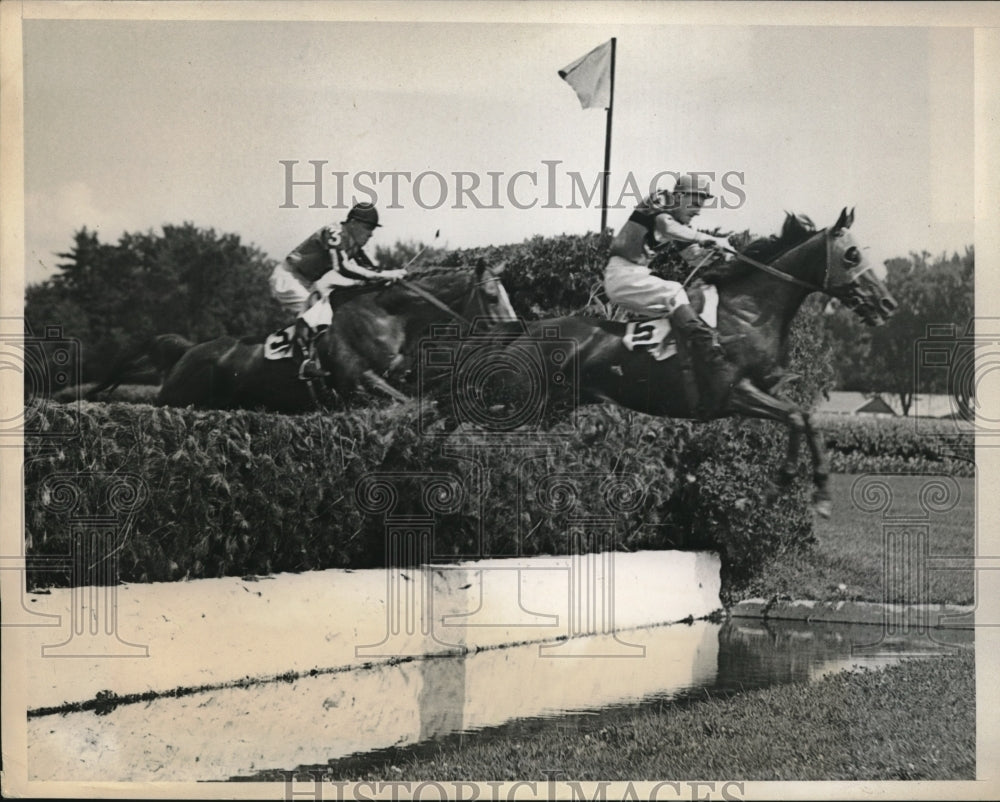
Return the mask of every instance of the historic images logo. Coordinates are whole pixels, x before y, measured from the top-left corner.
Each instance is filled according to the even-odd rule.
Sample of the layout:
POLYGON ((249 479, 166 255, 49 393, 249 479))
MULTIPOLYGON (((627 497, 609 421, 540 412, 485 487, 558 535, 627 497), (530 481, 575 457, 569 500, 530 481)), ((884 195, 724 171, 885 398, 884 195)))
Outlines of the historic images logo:
MULTIPOLYGON (((560 171, 561 160, 541 160, 540 166, 529 170, 476 172, 472 171, 357 171, 327 170, 328 160, 281 160, 282 209, 298 209, 304 203, 310 208, 347 209, 359 202, 369 202, 386 209, 416 208, 433 210, 445 207, 453 209, 569 209, 600 208, 601 189, 606 173, 597 171, 586 176, 578 171, 560 171)), ((643 182, 630 171, 608 188, 607 209, 631 208, 659 190, 661 181, 676 182, 681 173, 664 169, 643 182)), ((705 200, 703 208, 737 209, 746 201, 744 173, 731 170, 721 173, 710 171, 686 171, 691 175, 709 180, 715 186, 714 197, 705 200)))

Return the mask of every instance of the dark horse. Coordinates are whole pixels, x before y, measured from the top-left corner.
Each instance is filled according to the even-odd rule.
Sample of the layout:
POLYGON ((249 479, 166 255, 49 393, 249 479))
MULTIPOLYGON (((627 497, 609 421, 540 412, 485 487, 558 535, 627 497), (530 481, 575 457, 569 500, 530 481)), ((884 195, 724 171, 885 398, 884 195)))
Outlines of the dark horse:
MULTIPOLYGON (((407 397, 392 385, 408 372, 418 342, 433 324, 455 322, 465 326, 474 318, 498 322, 516 319, 505 290, 494 272, 481 265, 474 267, 429 268, 410 279, 387 285, 378 285, 350 295, 349 299, 335 306, 332 325, 317 339, 317 352, 321 363, 331 374, 326 383, 342 403, 349 403, 363 384, 400 399, 407 397)), ((306 383, 297 378, 298 361, 294 359, 265 360, 263 344, 226 336, 188 348, 167 375, 158 395, 158 404, 215 408, 263 408, 289 414, 317 409, 317 400, 306 383)))
MULTIPOLYGON (((717 330, 727 358, 730 393, 710 417, 742 416, 783 421, 790 430, 788 452, 778 480, 785 485, 795 476, 800 439, 804 434, 812 455, 815 490, 813 500, 818 514, 829 516, 828 463, 807 412, 771 394, 782 379, 790 325, 804 299, 816 290, 838 299, 870 325, 881 325, 896 309, 896 303, 866 262, 849 230, 854 214, 844 209, 834 227, 817 231, 792 214, 787 216, 781 235, 752 243, 743 255, 743 264, 735 263, 714 280, 719 295, 717 330)), ((599 319, 566 317, 529 322, 519 333, 493 339, 492 358, 497 364, 518 365, 541 363, 539 370, 511 370, 498 385, 503 402, 495 408, 509 410, 513 399, 545 396, 543 418, 552 423, 580 404, 609 402, 656 416, 695 418, 685 387, 684 370, 678 357, 657 361, 641 349, 628 350, 622 342, 627 324, 599 319), (575 365, 575 380, 567 381, 566 364, 575 365)), ((446 420, 456 421, 445 400, 442 409, 446 420)))
POLYGON ((129 349, 116 358, 104 379, 88 391, 87 396, 88 400, 92 400, 102 393, 114 391, 123 382, 146 378, 151 374, 155 374, 157 382, 162 383, 165 377, 184 353, 195 344, 178 334, 164 334, 149 337, 138 345, 129 349))

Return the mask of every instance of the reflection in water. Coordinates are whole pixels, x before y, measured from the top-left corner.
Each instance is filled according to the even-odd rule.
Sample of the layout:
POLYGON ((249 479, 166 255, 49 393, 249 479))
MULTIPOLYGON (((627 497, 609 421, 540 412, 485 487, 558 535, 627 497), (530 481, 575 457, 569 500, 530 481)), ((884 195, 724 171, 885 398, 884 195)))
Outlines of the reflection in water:
POLYGON ((417 704, 420 715, 420 741, 434 738, 443 733, 449 733, 464 730, 464 713, 466 699, 466 674, 467 658, 441 658, 424 660, 420 664, 420 673, 423 681, 417 693, 417 704))
POLYGON ((475 731, 514 719, 559 717, 569 711, 593 710, 655 694, 671 694, 712 682, 717 669, 719 642, 717 624, 696 621, 692 624, 629 631, 629 638, 643 644, 645 651, 642 657, 606 657, 612 636, 591 637, 578 640, 574 657, 559 657, 535 644, 485 651, 463 657, 425 660, 419 663, 423 686, 417 697, 422 738, 440 737, 458 731, 475 731))
MULTIPOLYGON (((539 658, 537 645, 490 651, 459 658, 427 660, 419 667, 424 686, 418 696, 421 741, 461 732, 474 732, 518 720, 563 718, 568 714, 667 701, 714 692, 736 692, 795 682, 809 682, 827 674, 860 666, 875 668, 898 662, 901 657, 942 654, 973 643, 972 630, 942 630, 935 635, 936 642, 927 637, 885 639, 880 626, 749 620, 743 619, 717 624, 696 621, 693 625, 654 628, 628 633, 648 649, 645 660, 603 659, 566 661, 539 658)), ((590 638, 598 652, 600 639, 590 638)))
POLYGON ((761 622, 743 619, 717 624, 706 622, 630 630, 626 639, 645 648, 643 657, 609 657, 600 637, 580 639, 573 652, 592 650, 592 656, 554 657, 536 644, 355 670, 122 706, 104 717, 82 712, 60 715, 57 727, 49 716, 28 720, 28 772, 57 780, 189 781, 270 776, 268 772, 320 766, 343 760, 353 768, 384 758, 387 748, 417 753, 435 748, 442 740, 474 732, 479 739, 548 727, 576 728, 584 717, 626 715, 638 706, 668 704, 722 692, 733 692, 792 682, 804 682, 854 665, 883 666, 906 654, 941 654, 973 643, 973 630, 935 631, 936 644, 928 636, 883 640, 881 627, 789 622, 761 622))
MULTIPOLYGON (((549 726, 573 726, 573 718, 598 712, 703 697, 705 693, 730 693, 790 683, 814 681, 824 675, 857 667, 885 667, 905 657, 945 655, 974 643, 973 630, 937 630, 931 635, 886 637, 879 626, 736 619, 719 625, 705 622, 629 632, 630 639, 646 645, 648 659, 638 661, 598 659, 585 663, 539 659, 537 645, 500 650, 463 657, 424 661, 421 672, 426 688, 447 689, 447 694, 420 694, 421 744, 411 745, 411 752, 434 747, 433 740, 460 733, 480 733, 486 737, 506 736, 513 732, 549 726)), ((376 750, 349 761, 361 767, 382 758, 384 750, 376 750)))
POLYGON ((855 666, 880 667, 897 662, 904 656, 927 656, 950 653, 955 648, 973 645, 973 630, 936 630, 933 635, 884 637, 883 627, 867 625, 823 624, 783 621, 756 621, 736 619, 728 621, 720 628, 718 674, 710 689, 723 690, 746 689, 814 680, 826 674, 855 666))

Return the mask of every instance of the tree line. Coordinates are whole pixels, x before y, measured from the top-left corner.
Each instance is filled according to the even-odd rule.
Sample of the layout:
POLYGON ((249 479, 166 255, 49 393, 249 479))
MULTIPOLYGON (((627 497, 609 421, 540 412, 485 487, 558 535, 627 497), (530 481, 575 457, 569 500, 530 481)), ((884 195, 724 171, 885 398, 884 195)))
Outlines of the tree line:
POLYGON ((974 318, 974 247, 968 246, 963 253, 943 254, 936 257, 925 251, 887 260, 885 282, 898 304, 898 310, 883 327, 867 328, 848 309, 838 308, 826 318, 825 326, 833 347, 834 367, 838 389, 898 397, 903 413, 908 415, 915 394, 953 393, 955 374, 950 368, 958 363, 962 350, 973 347, 967 335, 974 318), (944 337, 934 365, 921 359, 921 346, 937 333, 953 326, 954 340, 944 337))
POLYGON ((163 333, 177 333, 197 342, 225 335, 241 336, 266 333, 285 324, 285 316, 271 295, 267 281, 275 262, 253 245, 244 244, 237 234, 219 233, 187 223, 163 226, 162 233, 124 233, 116 244, 100 243, 97 233, 83 228, 74 234, 72 248, 59 255, 58 274, 26 289, 25 316, 27 327, 33 332, 43 331, 45 326, 62 326, 64 336, 80 340, 82 360, 80 373, 83 381, 100 379, 114 357, 144 338, 163 333))
MULTIPOLYGON (((96 232, 83 228, 74 234, 72 248, 59 255, 58 274, 26 289, 25 319, 32 332, 61 325, 64 335, 81 342, 81 380, 99 380, 115 356, 146 337, 171 331, 198 342, 224 335, 261 336, 289 322, 271 295, 267 280, 276 263, 253 244, 244 244, 238 235, 185 224, 163 226, 162 232, 124 233, 116 244, 101 243, 96 232)), ((959 336, 965 333, 974 315, 974 249, 970 246, 961 254, 914 253, 887 261, 885 281, 900 307, 886 326, 867 328, 847 308, 833 308, 820 319, 838 389, 897 396, 907 413, 915 393, 950 392, 948 371, 921 369, 917 362, 917 344, 928 336, 928 327, 952 324, 959 336)), ((607 237, 590 235, 581 237, 534 238, 518 246, 503 246, 457 252, 426 248, 420 261, 427 264, 459 264, 471 257, 511 263, 503 278, 516 310, 525 317, 540 317, 573 312, 604 314, 599 287, 607 237)), ((375 261, 386 267, 402 267, 425 248, 422 243, 410 241, 374 248, 375 261)))

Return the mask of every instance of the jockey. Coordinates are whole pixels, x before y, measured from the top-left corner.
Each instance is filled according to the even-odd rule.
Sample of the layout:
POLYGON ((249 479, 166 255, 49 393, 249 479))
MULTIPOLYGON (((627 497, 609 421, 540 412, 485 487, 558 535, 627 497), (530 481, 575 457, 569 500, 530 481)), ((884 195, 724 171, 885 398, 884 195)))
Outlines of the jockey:
POLYGON ((272 273, 270 279, 271 294, 288 311, 296 315, 294 344, 303 360, 299 372, 299 379, 321 378, 329 374, 321 367, 315 355, 315 339, 329 324, 329 305, 317 303, 323 300, 337 287, 354 286, 370 281, 395 280, 406 276, 406 270, 379 270, 362 249, 379 225, 377 209, 371 203, 358 203, 349 212, 337 231, 331 225, 321 228, 296 247, 272 273))
POLYGON ((676 243, 686 261, 690 261, 705 248, 719 249, 728 254, 736 252, 725 237, 716 237, 691 227, 689 223, 699 213, 706 199, 711 198, 708 181, 690 173, 679 177, 672 191, 660 191, 641 202, 612 241, 609 260, 604 273, 604 289, 609 300, 629 310, 643 314, 669 314, 672 329, 693 355, 692 364, 699 387, 699 417, 706 418, 722 403, 729 388, 725 373, 725 357, 712 329, 695 313, 681 284, 656 277, 647 269, 653 253, 671 243, 676 243))

